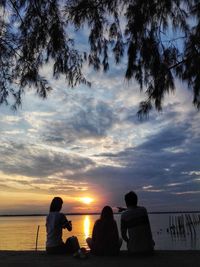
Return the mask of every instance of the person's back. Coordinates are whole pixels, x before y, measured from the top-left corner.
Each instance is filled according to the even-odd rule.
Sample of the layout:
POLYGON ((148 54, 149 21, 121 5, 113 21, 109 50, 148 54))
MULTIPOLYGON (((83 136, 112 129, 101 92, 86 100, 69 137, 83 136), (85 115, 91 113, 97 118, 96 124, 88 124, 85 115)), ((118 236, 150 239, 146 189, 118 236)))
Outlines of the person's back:
POLYGON ((112 207, 106 206, 102 209, 101 218, 96 221, 94 225, 92 234, 92 238, 87 238, 87 242, 90 248, 91 248, 91 252, 97 255, 117 255, 119 252, 122 241, 119 238, 119 236, 116 222, 113 217, 113 212, 111 208, 112 207))
POLYGON ((94 254, 103 255, 114 255, 118 254, 119 250, 119 240, 117 226, 115 221, 106 222, 100 219, 98 220, 97 220, 94 226, 93 235, 92 233, 93 246, 92 251, 94 254))
POLYGON ((52 247, 62 245, 63 242, 62 237, 62 231, 63 225, 66 219, 65 218, 64 214, 61 213, 56 211, 54 212, 49 212, 49 213, 46 219, 46 223, 47 237, 46 246, 48 247, 52 247))
POLYGON ((148 216, 147 211, 144 207, 141 207, 137 206, 137 197, 135 193, 134 192, 130 192, 128 198, 132 197, 136 199, 132 202, 128 200, 128 204, 126 200, 126 202, 128 209, 122 213, 121 218, 121 231, 123 239, 127 242, 127 248, 130 253, 139 253, 152 252, 154 248, 154 242, 152 238, 152 235, 148 216), (127 233, 128 231, 128 235, 127 237, 127 233))
POLYGON ((130 253, 141 252, 145 252, 152 251, 153 249, 153 244, 151 231, 148 217, 146 209, 143 207, 138 207, 138 206, 135 208, 129 208, 125 211, 123 213, 121 217, 121 229, 127 229, 128 231, 129 241, 128 239, 127 246, 128 250, 130 253))

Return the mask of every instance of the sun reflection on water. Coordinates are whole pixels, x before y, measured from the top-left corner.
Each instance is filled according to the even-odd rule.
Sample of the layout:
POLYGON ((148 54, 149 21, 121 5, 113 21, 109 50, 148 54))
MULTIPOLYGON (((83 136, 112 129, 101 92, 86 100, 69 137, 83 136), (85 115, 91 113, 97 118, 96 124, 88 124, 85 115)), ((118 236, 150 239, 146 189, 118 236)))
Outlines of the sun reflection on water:
POLYGON ((89 216, 85 216, 84 221, 84 231, 85 239, 89 237, 90 231, 90 220, 89 216))

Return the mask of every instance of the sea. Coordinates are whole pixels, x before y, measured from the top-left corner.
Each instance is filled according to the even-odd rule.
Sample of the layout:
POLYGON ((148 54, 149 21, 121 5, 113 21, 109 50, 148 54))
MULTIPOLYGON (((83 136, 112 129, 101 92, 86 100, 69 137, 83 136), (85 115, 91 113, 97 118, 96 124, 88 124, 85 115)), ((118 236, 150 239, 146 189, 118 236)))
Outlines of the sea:
MULTIPOLYGON (((149 218, 156 250, 200 250, 200 213, 155 213, 153 214, 149 214, 149 218)), ((45 250, 46 234, 45 221, 47 216, 0 216, 0 250, 14 250, 18 251, 33 250, 45 250)), ((87 237, 91 236, 94 223, 99 217, 99 215, 82 215, 66 215, 67 219, 72 221, 73 229, 70 233, 64 229, 63 232, 63 240, 65 240, 71 236, 77 236, 78 239, 81 246, 87 248, 87 245, 85 241, 87 237)), ((117 220, 118 229, 120 229, 120 214, 114 214, 116 222, 117 220)), ((126 249, 126 244, 123 242, 121 249, 126 249)))

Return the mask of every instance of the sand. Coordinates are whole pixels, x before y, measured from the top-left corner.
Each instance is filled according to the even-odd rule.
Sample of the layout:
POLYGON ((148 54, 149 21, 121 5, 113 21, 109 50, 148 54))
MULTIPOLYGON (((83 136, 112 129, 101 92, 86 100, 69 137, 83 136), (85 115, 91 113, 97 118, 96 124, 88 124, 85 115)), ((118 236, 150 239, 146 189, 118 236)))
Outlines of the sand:
POLYGON ((156 251, 154 255, 150 257, 138 257, 128 256, 123 250, 118 257, 102 257, 98 256, 90 255, 88 259, 77 259, 70 256, 48 255, 43 251, 0 251, 0 267, 11 267, 13 266, 22 267, 74 267, 78 266, 89 267, 142 267, 191 267, 200 266, 200 251, 156 251))

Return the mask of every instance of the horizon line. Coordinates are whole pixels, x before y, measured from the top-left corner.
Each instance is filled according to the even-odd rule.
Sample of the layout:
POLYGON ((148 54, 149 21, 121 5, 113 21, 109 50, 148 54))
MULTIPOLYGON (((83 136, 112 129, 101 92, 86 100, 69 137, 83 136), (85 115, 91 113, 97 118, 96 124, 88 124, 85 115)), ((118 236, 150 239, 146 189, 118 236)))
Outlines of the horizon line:
MULTIPOLYGON (((200 213, 200 211, 198 210, 196 211, 192 210, 194 211, 185 210, 187 211, 182 210, 184 211, 151 211, 147 213, 150 214, 173 214, 190 213, 200 213)), ((36 216, 46 216, 49 214, 47 213, 44 213, 40 214, 0 214, 0 217, 15 217, 36 216)), ((64 212, 65 215, 78 215, 99 215, 102 213, 100 212, 95 212, 87 213, 89 212, 77 213, 66 213, 64 212)), ((113 214, 120 214, 123 212, 113 212, 113 214)))

